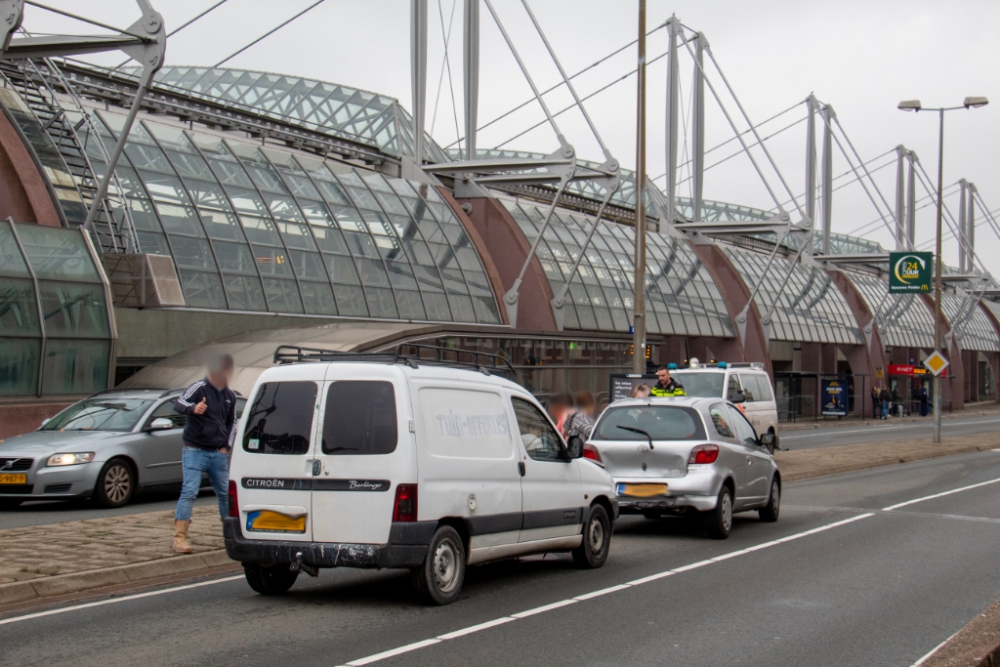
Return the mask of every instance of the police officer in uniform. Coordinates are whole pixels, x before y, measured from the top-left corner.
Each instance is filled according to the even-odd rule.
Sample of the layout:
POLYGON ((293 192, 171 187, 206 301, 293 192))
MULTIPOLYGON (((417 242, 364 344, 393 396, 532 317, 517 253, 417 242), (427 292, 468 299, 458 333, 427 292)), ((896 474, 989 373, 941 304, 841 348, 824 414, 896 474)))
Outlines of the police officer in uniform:
POLYGON ((669 369, 662 365, 657 371, 658 381, 651 391, 651 395, 655 397, 686 396, 683 386, 670 377, 669 369))

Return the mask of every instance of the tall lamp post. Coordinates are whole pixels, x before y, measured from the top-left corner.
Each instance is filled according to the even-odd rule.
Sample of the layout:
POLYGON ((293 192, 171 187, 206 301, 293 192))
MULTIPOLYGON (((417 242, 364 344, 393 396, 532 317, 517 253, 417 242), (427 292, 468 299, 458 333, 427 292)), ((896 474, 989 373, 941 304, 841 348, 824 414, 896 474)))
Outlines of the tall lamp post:
MULTIPOLYGON (((962 105, 953 107, 929 108, 922 107, 920 100, 906 100, 898 103, 898 109, 905 111, 937 111, 939 116, 939 139, 937 188, 935 272, 934 342, 935 350, 940 352, 942 347, 942 258, 942 208, 943 166, 944 115, 947 111, 976 108, 984 106, 989 103, 986 97, 966 97, 962 105)), ((933 443, 941 443, 941 388, 940 375, 936 373, 933 377, 933 406, 934 418, 933 443)))

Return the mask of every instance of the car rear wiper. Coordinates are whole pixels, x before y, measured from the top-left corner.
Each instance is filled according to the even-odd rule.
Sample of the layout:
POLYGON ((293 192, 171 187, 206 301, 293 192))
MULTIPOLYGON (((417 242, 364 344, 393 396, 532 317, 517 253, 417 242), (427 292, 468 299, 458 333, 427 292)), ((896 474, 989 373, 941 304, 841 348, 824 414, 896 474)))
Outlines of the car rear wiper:
POLYGON ((643 435, 648 439, 648 443, 651 451, 654 450, 653 440, 650 434, 646 431, 636 428, 626 426, 618 425, 617 428, 628 431, 636 433, 643 435))

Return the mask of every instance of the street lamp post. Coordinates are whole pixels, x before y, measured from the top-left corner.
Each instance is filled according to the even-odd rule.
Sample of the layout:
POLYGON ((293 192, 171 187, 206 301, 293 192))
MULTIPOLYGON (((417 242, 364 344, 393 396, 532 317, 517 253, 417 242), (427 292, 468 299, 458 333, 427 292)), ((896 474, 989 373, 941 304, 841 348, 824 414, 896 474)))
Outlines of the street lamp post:
MULTIPOLYGON (((942 213, 944 116, 946 111, 976 108, 989 104, 986 97, 966 97, 962 106, 934 108, 923 108, 919 100, 906 100, 898 103, 898 109, 905 111, 937 111, 939 115, 939 138, 935 241, 934 330, 934 345, 936 351, 941 352, 942 344, 942 213)), ((933 443, 941 443, 941 387, 940 374, 934 374, 932 382, 934 423, 933 434, 933 443)))

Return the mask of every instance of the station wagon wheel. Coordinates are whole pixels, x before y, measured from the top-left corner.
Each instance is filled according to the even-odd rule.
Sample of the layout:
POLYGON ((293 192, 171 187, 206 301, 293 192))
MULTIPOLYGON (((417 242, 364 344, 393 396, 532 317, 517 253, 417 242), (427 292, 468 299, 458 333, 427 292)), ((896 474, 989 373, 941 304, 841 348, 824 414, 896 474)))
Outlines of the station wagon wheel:
POLYGON ((460 592, 464 581, 466 558, 463 542, 457 531, 449 526, 441 526, 434 534, 430 542, 427 555, 422 565, 412 571, 412 578, 415 588, 427 602, 440 605, 448 604, 454 601, 460 592))
POLYGON ((106 464, 98 476, 93 495, 102 506, 110 508, 116 508, 124 506, 130 501, 135 489, 135 475, 130 465, 122 459, 113 459, 106 464))
POLYGON ((706 512, 704 516, 705 526, 709 535, 713 539, 724 539, 728 538, 732 527, 733 517, 733 506, 732 493, 727 485, 723 485, 718 497, 715 509, 706 512))
POLYGON ((590 507, 590 513, 583 529, 583 539, 581 545, 572 551, 573 560, 578 566, 588 568, 600 568, 607 559, 610 545, 611 533, 611 524, 607 512, 603 506, 596 504, 590 507))

